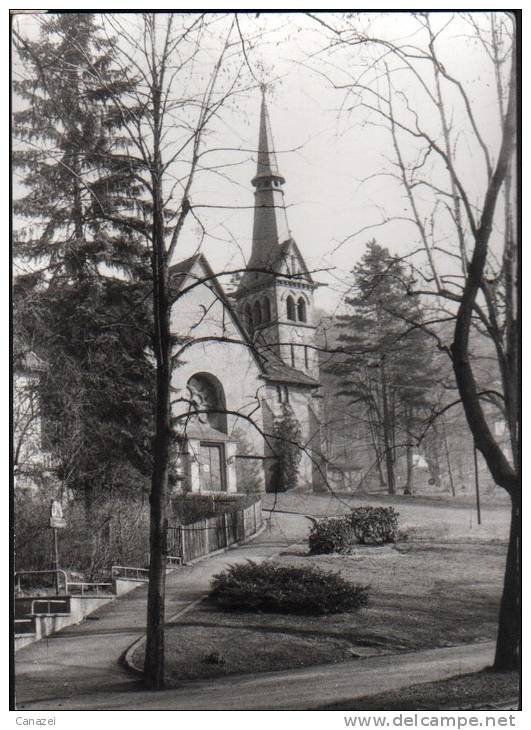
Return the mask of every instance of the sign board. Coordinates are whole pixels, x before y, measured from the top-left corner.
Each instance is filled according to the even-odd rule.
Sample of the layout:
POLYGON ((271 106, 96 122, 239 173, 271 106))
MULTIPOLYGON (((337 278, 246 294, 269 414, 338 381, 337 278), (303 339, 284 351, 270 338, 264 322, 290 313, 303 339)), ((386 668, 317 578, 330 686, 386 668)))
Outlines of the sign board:
POLYGON ((58 500, 51 500, 50 517, 50 528, 66 528, 66 522, 63 515, 61 502, 58 500))

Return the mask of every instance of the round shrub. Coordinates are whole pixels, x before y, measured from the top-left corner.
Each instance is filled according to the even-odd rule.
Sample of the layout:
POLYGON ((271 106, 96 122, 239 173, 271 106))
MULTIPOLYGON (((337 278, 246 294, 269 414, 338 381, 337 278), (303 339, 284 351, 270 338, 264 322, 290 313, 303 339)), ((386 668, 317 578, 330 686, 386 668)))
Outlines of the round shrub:
POLYGON ((364 506, 352 510, 348 517, 349 522, 356 540, 360 544, 383 544, 391 542, 395 542, 398 529, 398 520, 399 514, 391 507, 380 507, 364 506))
POLYGON ((307 518, 312 521, 312 527, 309 536, 309 550, 311 554, 349 553, 355 539, 354 532, 351 523, 347 517, 338 517, 336 518, 325 518, 317 520, 312 518, 307 518))
POLYGON ((398 534, 398 520, 399 514, 391 507, 379 507, 366 506, 353 509, 343 517, 316 519, 311 518, 312 526, 309 536, 309 550, 311 554, 349 553, 356 544, 367 545, 379 545, 391 542, 395 542, 398 534))
POLYGON ((351 611, 367 605, 368 601, 368 588, 348 582, 338 573, 325 571, 311 566, 300 567, 284 566, 269 562, 258 564, 251 561, 233 566, 213 577, 208 599, 220 607, 271 612, 318 615, 351 611))

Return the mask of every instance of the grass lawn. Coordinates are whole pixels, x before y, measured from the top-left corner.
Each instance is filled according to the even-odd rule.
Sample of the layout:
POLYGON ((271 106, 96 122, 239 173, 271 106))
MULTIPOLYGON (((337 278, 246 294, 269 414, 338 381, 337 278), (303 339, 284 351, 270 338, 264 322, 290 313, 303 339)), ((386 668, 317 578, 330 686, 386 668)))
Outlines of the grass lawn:
MULTIPOLYGON (((372 654, 448 646, 494 639, 505 562, 508 509, 504 507, 484 509, 482 526, 475 525, 473 509, 469 506, 407 500, 358 499, 358 504, 392 504, 401 514, 401 524, 411 537, 393 547, 363 548, 348 556, 309 556, 305 543, 288 548, 275 560, 286 565, 313 565, 338 572, 353 582, 370 586, 369 607, 356 612, 324 616, 297 616, 218 609, 207 604, 200 605, 168 627, 166 645, 168 684, 185 679, 214 677, 231 674, 280 670, 324 663, 355 660, 372 654)), ((310 527, 304 516, 285 513, 301 510, 301 495, 280 495, 276 502, 269 533, 264 533, 264 540, 284 539, 285 544, 304 539, 310 527)), ((305 513, 315 515, 344 511, 347 507, 327 498, 306 496, 303 501, 305 513)))

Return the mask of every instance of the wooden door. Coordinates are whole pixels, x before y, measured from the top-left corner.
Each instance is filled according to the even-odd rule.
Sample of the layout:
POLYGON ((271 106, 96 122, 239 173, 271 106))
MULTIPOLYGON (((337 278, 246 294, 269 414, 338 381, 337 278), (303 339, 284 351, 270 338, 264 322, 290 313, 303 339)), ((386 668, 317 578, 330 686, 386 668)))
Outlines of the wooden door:
POLYGON ((200 444, 199 456, 200 486, 202 491, 206 491, 217 492, 225 490, 225 478, 223 454, 223 444, 203 443, 200 444))

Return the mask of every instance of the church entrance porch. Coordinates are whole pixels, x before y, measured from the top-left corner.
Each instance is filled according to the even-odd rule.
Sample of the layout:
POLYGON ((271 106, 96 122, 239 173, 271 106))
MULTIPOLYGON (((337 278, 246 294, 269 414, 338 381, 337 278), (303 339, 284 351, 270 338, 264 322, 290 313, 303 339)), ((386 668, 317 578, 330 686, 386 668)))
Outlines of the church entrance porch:
POLYGON ((218 492, 222 491, 226 491, 226 473, 224 453, 225 449, 223 444, 219 444, 206 442, 200 442, 198 458, 199 468, 199 483, 200 491, 218 492))
POLYGON ((186 464, 186 472, 181 489, 184 491, 198 494, 237 493, 237 484, 235 464, 237 444, 230 436, 213 428, 208 424, 203 424, 195 422, 188 426, 183 446, 183 460, 186 464))

